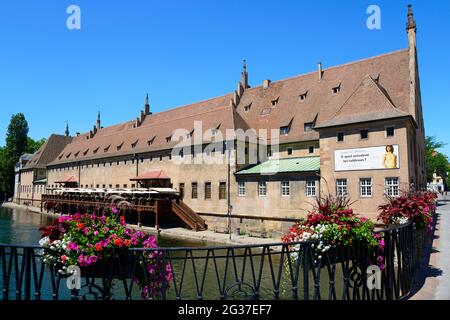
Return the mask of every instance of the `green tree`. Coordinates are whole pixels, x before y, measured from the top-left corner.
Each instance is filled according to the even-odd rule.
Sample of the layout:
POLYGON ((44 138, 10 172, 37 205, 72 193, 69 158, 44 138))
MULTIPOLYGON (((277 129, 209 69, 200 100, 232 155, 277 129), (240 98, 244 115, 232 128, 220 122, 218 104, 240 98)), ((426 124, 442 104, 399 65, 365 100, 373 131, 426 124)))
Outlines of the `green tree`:
POLYGON ((27 143, 26 153, 32 153, 36 152, 45 142, 46 140, 47 139, 43 138, 39 140, 34 140, 28 136, 27 143))
POLYGON ((438 142, 436 136, 427 136, 425 140, 425 152, 427 175, 427 181, 430 182, 433 180, 433 173, 435 173, 439 176, 443 178, 446 186, 448 185, 448 173, 450 170, 450 166, 448 158, 438 150, 447 144, 439 141, 438 142))
POLYGON ((28 141, 28 132, 29 130, 27 121, 22 113, 19 113, 12 116, 7 131, 6 140, 6 144, 0 155, 0 189, 6 197, 12 195, 14 188, 14 167, 20 156, 27 151, 28 141))
POLYGON ((5 169, 7 168, 6 160, 7 158, 6 154, 5 149, 4 147, 0 147, 0 203, 6 198, 4 190, 3 181, 6 181, 7 177, 7 173, 5 169))

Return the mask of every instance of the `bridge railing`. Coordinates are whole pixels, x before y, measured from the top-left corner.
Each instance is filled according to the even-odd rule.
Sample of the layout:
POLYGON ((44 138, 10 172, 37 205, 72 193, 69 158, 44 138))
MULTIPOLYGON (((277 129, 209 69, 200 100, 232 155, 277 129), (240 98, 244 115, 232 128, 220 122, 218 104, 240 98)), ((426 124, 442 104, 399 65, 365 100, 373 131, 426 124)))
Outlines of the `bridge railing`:
POLYGON ((94 268, 82 268, 81 288, 67 286, 68 277, 45 265, 41 258, 41 247, 34 246, 0 245, 0 284, 3 300, 90 299, 178 299, 270 299, 389 300, 404 299, 410 292, 419 256, 416 251, 422 247, 413 241, 417 234, 424 231, 415 230, 411 222, 401 226, 378 231, 384 239, 385 245, 384 250, 371 250, 362 244, 354 243, 350 246, 333 246, 326 252, 317 252, 317 242, 279 243, 256 245, 160 248, 156 249, 132 249, 126 252, 118 252, 110 261, 105 261, 94 268), (142 296, 142 286, 151 288, 156 286, 149 277, 142 277, 145 266, 145 256, 154 252, 159 262, 166 266, 160 270, 162 280, 155 291, 149 290, 142 296), (135 280, 140 277, 140 286, 135 280))

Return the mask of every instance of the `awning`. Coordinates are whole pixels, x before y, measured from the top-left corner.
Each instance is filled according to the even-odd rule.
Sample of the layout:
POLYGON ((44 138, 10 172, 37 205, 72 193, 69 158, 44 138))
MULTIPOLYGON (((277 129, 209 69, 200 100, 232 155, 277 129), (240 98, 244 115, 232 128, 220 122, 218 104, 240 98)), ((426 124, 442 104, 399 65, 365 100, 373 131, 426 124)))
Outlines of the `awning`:
POLYGON ((71 176, 67 177, 63 179, 56 181, 54 182, 57 183, 77 183, 77 181, 75 177, 74 176, 71 176))
POLYGON ((150 190, 161 194, 178 194, 179 192, 177 190, 170 188, 150 188, 150 190))
POLYGON ((141 174, 136 177, 129 179, 132 181, 152 180, 170 180, 170 177, 165 174, 163 170, 157 169, 155 170, 151 170, 147 172, 141 174))
POLYGON ((33 181, 33 184, 46 184, 47 180, 48 179, 39 179, 41 180, 37 180, 33 181))
POLYGON ((304 157, 300 158, 296 157, 298 158, 271 159, 263 163, 236 172, 236 175, 261 175, 270 174, 285 173, 318 172, 320 168, 320 157, 304 157))

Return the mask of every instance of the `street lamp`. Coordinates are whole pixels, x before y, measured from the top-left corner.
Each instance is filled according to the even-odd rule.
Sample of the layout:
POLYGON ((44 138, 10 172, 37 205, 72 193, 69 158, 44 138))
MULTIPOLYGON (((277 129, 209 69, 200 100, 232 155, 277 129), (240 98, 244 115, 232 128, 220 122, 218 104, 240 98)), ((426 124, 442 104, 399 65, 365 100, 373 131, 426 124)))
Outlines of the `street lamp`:
POLYGON ((229 146, 229 141, 225 141, 227 168, 227 214, 229 239, 231 242, 231 205, 230 192, 231 172, 230 160, 231 158, 231 149, 227 147, 229 146))

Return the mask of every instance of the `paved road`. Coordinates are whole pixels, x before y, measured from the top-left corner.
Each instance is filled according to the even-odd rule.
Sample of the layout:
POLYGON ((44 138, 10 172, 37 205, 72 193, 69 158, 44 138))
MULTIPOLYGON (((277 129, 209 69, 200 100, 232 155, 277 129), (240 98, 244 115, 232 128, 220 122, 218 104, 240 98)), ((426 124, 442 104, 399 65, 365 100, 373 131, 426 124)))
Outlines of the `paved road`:
POLYGON ((425 282, 423 286, 411 299, 414 300, 450 300, 450 202, 442 202, 442 205, 438 206, 437 210, 438 218, 435 234, 432 247, 428 269, 424 273, 425 277, 425 282))

